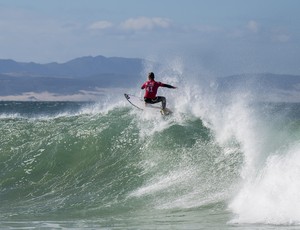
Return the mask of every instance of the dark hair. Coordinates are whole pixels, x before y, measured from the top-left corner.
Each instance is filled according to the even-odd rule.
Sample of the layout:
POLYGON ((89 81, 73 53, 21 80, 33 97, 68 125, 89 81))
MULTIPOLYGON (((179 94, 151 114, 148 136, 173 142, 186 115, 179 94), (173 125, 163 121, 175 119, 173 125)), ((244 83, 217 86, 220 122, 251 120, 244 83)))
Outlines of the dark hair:
POLYGON ((150 72, 148 75, 149 78, 154 79, 155 76, 153 72, 150 72))

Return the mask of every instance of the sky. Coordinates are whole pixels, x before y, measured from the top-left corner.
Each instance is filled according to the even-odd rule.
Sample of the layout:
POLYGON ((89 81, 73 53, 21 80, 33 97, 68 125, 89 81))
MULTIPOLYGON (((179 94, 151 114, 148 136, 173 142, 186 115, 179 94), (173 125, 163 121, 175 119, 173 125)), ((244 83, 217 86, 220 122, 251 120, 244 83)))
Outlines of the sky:
POLYGON ((62 63, 78 57, 103 55, 109 57, 143 58, 158 61, 165 59, 182 59, 186 62, 195 64, 201 69, 219 75, 265 72, 291 74, 300 74, 300 1, 296 0, 153 0, 6 0, 0 0, 0 59, 11 59, 22 62, 33 62, 42 63, 57 62, 62 63))

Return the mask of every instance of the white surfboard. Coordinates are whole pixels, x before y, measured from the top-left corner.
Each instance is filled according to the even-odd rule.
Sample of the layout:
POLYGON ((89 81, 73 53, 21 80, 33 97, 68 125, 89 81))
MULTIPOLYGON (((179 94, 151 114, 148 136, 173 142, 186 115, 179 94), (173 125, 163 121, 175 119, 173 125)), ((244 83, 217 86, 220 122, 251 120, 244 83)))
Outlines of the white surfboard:
POLYGON ((140 110, 144 110, 151 109, 159 110, 162 115, 169 115, 173 112, 170 109, 166 108, 164 109, 166 110, 162 111, 161 103, 153 104, 145 103, 145 101, 141 98, 134 95, 132 95, 124 93, 124 95, 128 102, 133 106, 140 110))

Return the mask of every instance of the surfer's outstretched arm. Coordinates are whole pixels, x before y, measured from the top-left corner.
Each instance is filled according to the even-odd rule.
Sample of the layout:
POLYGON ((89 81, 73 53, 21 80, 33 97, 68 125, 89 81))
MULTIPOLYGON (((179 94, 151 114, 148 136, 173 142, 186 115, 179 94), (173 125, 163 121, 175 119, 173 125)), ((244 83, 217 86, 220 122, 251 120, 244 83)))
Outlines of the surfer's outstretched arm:
POLYGON ((163 87, 176 89, 177 87, 167 84, 163 84, 163 87))

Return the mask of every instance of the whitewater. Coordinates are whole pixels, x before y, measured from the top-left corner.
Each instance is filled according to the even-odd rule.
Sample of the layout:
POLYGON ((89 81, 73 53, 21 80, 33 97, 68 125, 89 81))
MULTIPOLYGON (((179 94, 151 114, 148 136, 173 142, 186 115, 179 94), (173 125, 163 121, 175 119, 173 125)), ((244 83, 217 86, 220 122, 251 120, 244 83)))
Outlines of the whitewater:
MULTIPOLYGON (((0 228, 5 229, 35 228, 42 229, 95 229, 99 228, 114 229, 268 229, 276 228, 287 229, 298 229, 300 224, 300 141, 300 104, 259 102, 251 91, 239 90, 224 93, 220 93, 211 78, 203 78, 189 72, 189 80, 186 71, 177 61, 173 66, 156 71, 156 76, 162 76, 160 80, 167 83, 180 86, 177 92, 161 88, 159 92, 168 98, 168 105, 174 112, 172 116, 165 117, 148 111, 143 112, 132 107, 125 99, 122 92, 118 95, 111 95, 99 102, 0 102, 0 132, 1 136, 0 149, 0 228)), ((141 96, 138 86, 129 89, 130 93, 141 96)))

